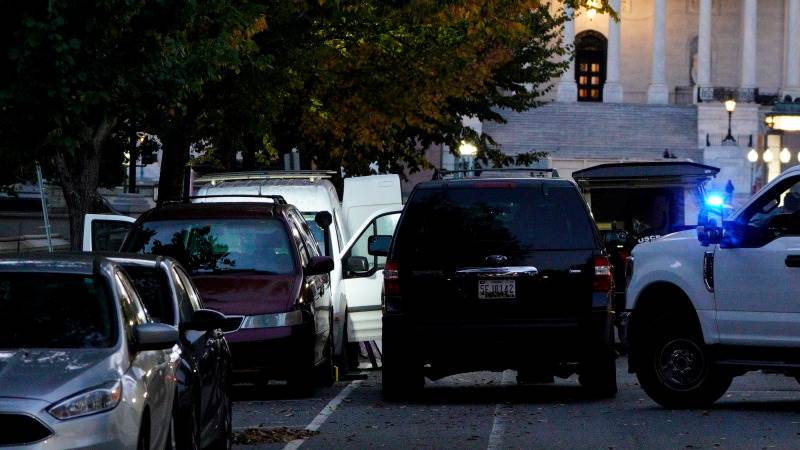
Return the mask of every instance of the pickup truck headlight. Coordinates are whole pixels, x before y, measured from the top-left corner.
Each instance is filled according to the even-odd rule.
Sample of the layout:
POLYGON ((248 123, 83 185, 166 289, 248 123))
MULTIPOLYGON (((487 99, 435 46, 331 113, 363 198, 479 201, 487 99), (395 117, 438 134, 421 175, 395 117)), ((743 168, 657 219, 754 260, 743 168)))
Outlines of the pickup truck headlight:
POLYGON ((122 396, 122 384, 120 380, 116 380, 80 393, 58 402, 47 410, 54 417, 60 420, 66 420, 93 414, 113 409, 119 404, 122 396))

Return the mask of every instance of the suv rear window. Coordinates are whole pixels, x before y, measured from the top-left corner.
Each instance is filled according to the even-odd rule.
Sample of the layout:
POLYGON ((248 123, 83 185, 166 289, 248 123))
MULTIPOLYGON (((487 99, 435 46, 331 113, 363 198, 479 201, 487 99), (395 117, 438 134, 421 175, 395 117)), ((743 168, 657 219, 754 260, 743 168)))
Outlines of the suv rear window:
POLYGON ((472 186, 417 190, 409 200, 394 249, 394 258, 419 261, 443 260, 461 260, 461 255, 485 252, 517 257, 538 250, 558 250, 593 249, 596 245, 595 231, 587 210, 579 193, 573 186, 517 185, 511 187, 480 189, 472 186))
POLYGON ((135 229, 125 245, 124 251, 135 253, 155 254, 173 257, 189 269, 192 274, 231 272, 253 272, 269 274, 294 274, 295 258, 286 228, 282 222, 276 219, 194 219, 192 220, 169 220, 145 222, 135 229))

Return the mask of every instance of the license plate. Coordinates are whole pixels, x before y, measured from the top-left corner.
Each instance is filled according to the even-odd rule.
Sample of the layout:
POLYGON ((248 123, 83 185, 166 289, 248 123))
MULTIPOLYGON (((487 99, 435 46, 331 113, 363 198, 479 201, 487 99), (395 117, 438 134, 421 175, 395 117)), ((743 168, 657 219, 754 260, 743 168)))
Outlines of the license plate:
POLYGON ((516 286, 514 280, 478 280, 478 299, 505 299, 516 298, 516 286))

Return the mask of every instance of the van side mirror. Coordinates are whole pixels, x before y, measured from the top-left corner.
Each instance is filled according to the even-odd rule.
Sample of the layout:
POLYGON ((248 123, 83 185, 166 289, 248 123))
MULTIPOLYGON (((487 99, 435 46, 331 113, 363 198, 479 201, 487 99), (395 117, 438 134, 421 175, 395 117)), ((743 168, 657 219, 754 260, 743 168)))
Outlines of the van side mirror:
POLYGON ((309 276, 316 275, 320 275, 329 273, 334 270, 334 262, 332 258, 327 256, 317 256, 311 258, 309 262, 304 269, 304 275, 309 276))
POLYGON ((332 216, 330 212, 326 211, 319 211, 315 216, 315 222, 318 226, 324 230, 328 229, 332 223, 332 216))
POLYGON ((365 272, 369 272, 369 261, 366 257, 362 256, 349 256, 346 261, 346 267, 348 271, 358 273, 365 272))
POLYGON ((368 253, 373 256, 388 256, 392 240, 392 236, 388 235, 375 235, 368 238, 368 253))

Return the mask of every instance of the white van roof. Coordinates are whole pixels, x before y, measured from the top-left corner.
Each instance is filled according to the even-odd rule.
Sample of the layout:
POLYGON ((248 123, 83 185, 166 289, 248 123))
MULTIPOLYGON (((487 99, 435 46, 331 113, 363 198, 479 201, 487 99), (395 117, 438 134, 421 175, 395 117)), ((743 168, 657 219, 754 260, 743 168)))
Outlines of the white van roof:
MULTIPOLYGON (((293 178, 289 179, 260 179, 224 181, 204 184, 196 188, 194 196, 200 197, 207 196, 268 195, 280 195, 290 204, 302 212, 312 212, 327 211, 333 213, 339 203, 335 188, 331 182, 326 179, 312 179, 293 178)), ((195 202, 213 201, 215 198, 196 198, 195 202)), ((268 197, 264 197, 263 202, 272 202, 273 200, 268 197)), ((247 201, 263 201, 258 198, 252 198, 247 201)))

